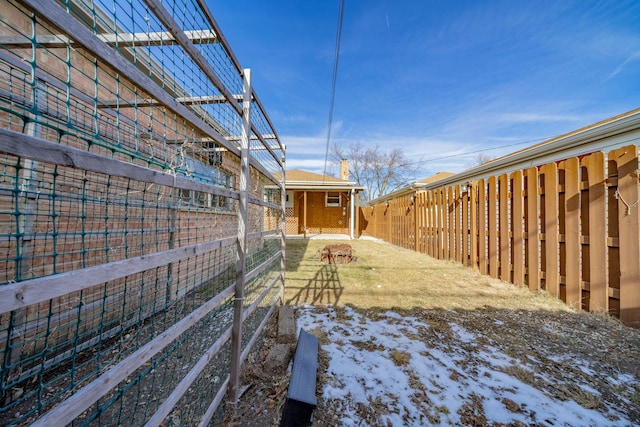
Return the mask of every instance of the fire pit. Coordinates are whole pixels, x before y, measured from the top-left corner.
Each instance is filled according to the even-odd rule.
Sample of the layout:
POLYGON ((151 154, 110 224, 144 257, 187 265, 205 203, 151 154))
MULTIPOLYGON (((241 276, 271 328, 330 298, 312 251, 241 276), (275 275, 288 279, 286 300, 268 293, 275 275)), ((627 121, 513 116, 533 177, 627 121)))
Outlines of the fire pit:
POLYGON ((352 248, 349 244, 335 244, 333 245, 327 245, 322 249, 320 259, 322 263, 329 264, 343 264, 350 263, 354 258, 352 248))

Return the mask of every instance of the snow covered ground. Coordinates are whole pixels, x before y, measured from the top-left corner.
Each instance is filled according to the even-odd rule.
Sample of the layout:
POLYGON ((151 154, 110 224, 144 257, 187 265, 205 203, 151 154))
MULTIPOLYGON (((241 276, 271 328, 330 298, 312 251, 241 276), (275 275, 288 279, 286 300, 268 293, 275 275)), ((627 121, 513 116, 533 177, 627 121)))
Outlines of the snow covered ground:
MULTIPOLYGON (((321 348, 326 354, 328 366, 321 374, 324 384, 321 396, 326 408, 332 408, 333 417, 343 426, 380 425, 407 426, 440 425, 444 426, 473 425, 604 426, 627 426, 638 425, 639 420, 628 414, 598 389, 590 379, 602 371, 600 366, 592 366, 592 361, 576 359, 575 355, 560 350, 557 354, 546 352, 544 358, 534 351, 529 354, 515 354, 481 332, 482 328, 473 330, 455 321, 440 323, 426 321, 422 318, 401 315, 392 311, 363 313, 348 307, 341 309, 304 307, 298 310, 297 325, 319 337, 321 348), (562 371, 572 371, 567 377, 562 371)), ((607 372, 602 380, 612 387, 622 389, 637 387, 638 378, 623 372, 607 372)), ((562 334, 550 324, 542 324, 542 332, 553 338, 562 334)), ((489 318, 491 331, 506 328, 502 320, 489 318)), ((506 336, 515 332, 505 329, 506 336)))

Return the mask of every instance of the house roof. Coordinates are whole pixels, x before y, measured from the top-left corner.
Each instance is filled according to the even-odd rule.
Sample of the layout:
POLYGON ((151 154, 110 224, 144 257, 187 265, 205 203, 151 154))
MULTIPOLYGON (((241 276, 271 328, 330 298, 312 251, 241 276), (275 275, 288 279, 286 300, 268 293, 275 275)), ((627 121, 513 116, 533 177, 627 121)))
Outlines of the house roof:
POLYGON ((553 138, 455 174, 446 176, 442 175, 437 179, 429 180, 438 176, 439 174, 421 181, 410 184, 405 187, 368 202, 371 205, 408 194, 420 189, 427 190, 438 187, 465 183, 534 166, 600 151, 608 151, 628 145, 640 143, 640 108, 619 115, 593 124, 566 134, 553 138))
POLYGON ((454 173, 448 172, 439 172, 429 177, 425 178, 418 181, 413 182, 404 187, 398 189, 390 193, 381 196, 373 200, 367 202, 370 206, 380 202, 392 199, 413 193, 429 184, 433 183, 438 181, 455 175, 454 173))
POLYGON ((435 182, 440 180, 454 175, 454 173, 448 172, 437 172, 437 173, 429 177, 422 179, 418 181, 417 182, 421 184, 426 184, 435 182))
MULTIPOLYGON (((358 186, 355 182, 302 170, 296 169, 286 171, 285 189, 290 190, 326 190, 330 189, 337 190, 349 190, 354 189, 359 192, 365 188, 358 186)), ((277 173, 273 175, 279 180, 281 180, 281 174, 277 173)))
POLYGON ((286 178, 287 182, 294 182, 298 181, 305 182, 339 182, 344 183, 350 181, 345 181, 338 178, 333 177, 297 169, 293 170, 286 171, 286 178))

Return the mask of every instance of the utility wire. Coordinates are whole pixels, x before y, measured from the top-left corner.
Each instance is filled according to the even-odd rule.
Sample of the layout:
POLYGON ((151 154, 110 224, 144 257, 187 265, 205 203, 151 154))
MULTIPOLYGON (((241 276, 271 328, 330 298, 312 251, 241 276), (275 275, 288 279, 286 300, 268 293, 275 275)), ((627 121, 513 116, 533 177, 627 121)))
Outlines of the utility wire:
POLYGON ((335 99, 336 86, 339 60, 340 46, 344 12, 344 0, 340 0, 340 5, 336 38, 333 75, 328 123, 326 146, 323 177, 327 175, 327 171, 328 157, 331 137, 332 123, 335 99))
POLYGON ((461 153, 454 154, 433 158, 426 159, 408 163, 408 165, 416 165, 430 162, 440 160, 457 157, 461 157, 466 155, 479 153, 481 152, 494 150, 516 146, 525 144, 529 144, 534 142, 543 141, 550 138, 538 138, 531 140, 523 141, 515 143, 499 146, 487 148, 461 153))

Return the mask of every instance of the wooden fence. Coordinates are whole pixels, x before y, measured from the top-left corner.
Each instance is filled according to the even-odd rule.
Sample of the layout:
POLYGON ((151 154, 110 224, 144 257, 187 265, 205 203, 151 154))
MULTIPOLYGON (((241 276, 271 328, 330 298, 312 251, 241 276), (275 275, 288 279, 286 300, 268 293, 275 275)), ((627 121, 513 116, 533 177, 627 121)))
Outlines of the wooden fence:
POLYGON ((145 0, 111 1, 0 0, 0 425, 64 426, 69 425, 211 425, 223 416, 223 403, 237 403, 242 388, 240 371, 282 297, 284 282, 284 186, 276 176, 284 176, 285 149, 251 84, 251 71, 240 66, 205 2, 145 0))
POLYGON ((423 190, 361 209, 361 232, 440 259, 452 260, 478 269, 481 273, 534 290, 542 289, 577 309, 608 312, 629 324, 638 324, 640 316, 640 240, 638 146, 630 145, 605 153, 598 152, 473 181, 466 184, 423 190))

